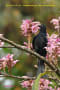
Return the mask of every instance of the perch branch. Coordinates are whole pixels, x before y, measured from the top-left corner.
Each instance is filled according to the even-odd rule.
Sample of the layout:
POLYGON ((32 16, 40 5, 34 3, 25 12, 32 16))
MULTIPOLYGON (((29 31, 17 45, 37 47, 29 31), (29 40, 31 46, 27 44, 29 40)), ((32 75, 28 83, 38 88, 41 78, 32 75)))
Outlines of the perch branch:
POLYGON ((54 67, 53 65, 49 63, 47 59, 46 59, 42 56, 35 52, 27 48, 26 48, 19 44, 17 44, 14 42, 5 38, 2 36, 0 36, 0 40, 1 40, 10 44, 18 49, 22 49, 21 50, 31 54, 32 55, 33 55, 40 59, 41 60, 43 60, 53 71, 54 69, 54 71, 60 78, 60 70, 59 69, 54 67))

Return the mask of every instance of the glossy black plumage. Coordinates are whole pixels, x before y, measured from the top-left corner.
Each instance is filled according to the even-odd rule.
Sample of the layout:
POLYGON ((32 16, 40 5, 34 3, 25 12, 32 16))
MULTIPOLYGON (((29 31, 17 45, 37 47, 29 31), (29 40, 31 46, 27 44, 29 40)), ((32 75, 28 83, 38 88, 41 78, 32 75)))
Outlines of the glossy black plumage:
MULTIPOLYGON (((47 42, 46 31, 46 26, 42 24, 40 27, 40 33, 39 31, 38 35, 36 35, 33 39, 32 43, 33 47, 34 50, 42 56, 46 57, 46 53, 47 53, 45 48, 43 48, 47 46, 47 42)), ((38 67, 37 76, 39 73, 43 73, 45 69, 45 65, 43 60, 38 60, 38 67)))

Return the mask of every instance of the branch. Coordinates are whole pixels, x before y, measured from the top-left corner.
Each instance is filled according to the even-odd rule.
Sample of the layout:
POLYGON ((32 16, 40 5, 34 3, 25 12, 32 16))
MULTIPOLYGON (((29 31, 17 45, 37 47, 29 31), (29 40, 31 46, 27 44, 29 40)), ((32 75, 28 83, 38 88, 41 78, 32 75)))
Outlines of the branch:
POLYGON ((60 17, 59 19, 59 38, 60 36, 60 17))
POLYGON ((37 78, 35 77, 24 76, 20 76, 8 75, 10 74, 0 72, 0 77, 9 77, 19 79, 31 80, 35 80, 37 78))
POLYGON ((16 48, 13 46, 0 46, 0 48, 16 48))
MULTIPOLYGON (((18 79, 31 80, 35 80, 37 78, 35 77, 24 76, 20 76, 8 75, 10 74, 0 72, 0 77, 9 77, 13 78, 18 79)), ((44 78, 49 80, 51 80, 49 81, 53 80, 58 83, 58 86, 60 86, 60 80, 59 80, 55 77, 47 77, 49 78, 44 78)))
MULTIPOLYGON (((6 73, 2 72, 0 72, 0 77, 9 77, 18 79, 22 79, 31 80, 35 80, 37 78, 35 77, 23 76, 18 76, 10 75, 6 73)), ((44 79, 47 79, 52 80, 60 82, 60 80, 59 80, 55 77, 49 77, 44 79)))
POLYGON ((26 53, 30 53, 30 54, 35 56, 41 60, 43 60, 53 71, 54 69, 54 71, 60 78, 60 71, 57 67, 56 69, 52 64, 51 65, 49 61, 48 63, 48 60, 44 58, 44 57, 33 51, 27 48, 26 48, 19 44, 17 44, 14 42, 5 38, 2 36, 0 36, 0 40, 1 40, 10 44, 14 46, 15 48, 20 49, 23 51, 28 52, 26 53))

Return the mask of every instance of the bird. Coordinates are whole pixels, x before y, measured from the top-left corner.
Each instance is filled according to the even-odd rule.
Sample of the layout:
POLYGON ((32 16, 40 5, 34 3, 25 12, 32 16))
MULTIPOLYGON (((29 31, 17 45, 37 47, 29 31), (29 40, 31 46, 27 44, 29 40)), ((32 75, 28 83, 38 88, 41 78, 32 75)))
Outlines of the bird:
MULTIPOLYGON (((38 27, 40 27, 39 32, 35 37, 34 35, 32 42, 33 50, 39 54, 40 55, 46 58, 47 51, 46 51, 45 47, 47 46, 47 42, 48 42, 47 38, 46 25, 44 24, 42 24, 38 27)), ((38 66, 37 75, 44 72, 45 70, 45 65, 44 61, 40 59, 40 61, 38 58, 38 66)))

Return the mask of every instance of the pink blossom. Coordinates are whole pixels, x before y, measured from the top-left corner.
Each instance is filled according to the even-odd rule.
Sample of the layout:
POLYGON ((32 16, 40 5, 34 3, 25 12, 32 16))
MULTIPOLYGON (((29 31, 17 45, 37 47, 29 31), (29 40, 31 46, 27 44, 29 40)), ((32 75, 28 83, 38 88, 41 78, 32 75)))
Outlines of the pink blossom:
POLYGON ((29 88, 27 87, 32 87, 34 81, 32 80, 28 80, 30 81, 25 81, 21 83, 22 87, 29 88))
POLYGON ((59 26, 55 26, 55 29, 59 29, 59 26))
POLYGON ((60 18, 59 16, 58 19, 52 19, 50 22, 51 24, 52 22, 56 30, 57 29, 59 32, 59 26, 60 28, 59 24, 60 18))
MULTIPOLYGON (((52 82, 46 79, 42 78, 40 78, 39 85, 39 90, 55 90, 55 86, 53 89, 50 85, 49 87, 49 84, 54 84, 52 82)), ((27 80, 29 81, 25 81, 21 83, 22 87, 25 88, 32 87, 33 83, 34 85, 34 80, 27 80)), ((59 90, 60 88, 57 88, 57 90, 59 90)))
POLYGON ((47 55, 46 58, 51 61, 54 60, 55 62, 56 58, 57 60, 59 56, 60 58, 60 38, 57 36, 59 35, 53 34, 50 36, 48 34, 47 39, 48 37, 48 42, 47 47, 45 47, 47 51, 47 55))
POLYGON ((9 54, 5 57, 7 61, 9 60, 13 61, 13 56, 15 55, 11 54, 9 54))
POLYGON ((58 38, 57 37, 56 42, 60 42, 60 38, 58 38))
POLYGON ((1 48, 4 44, 5 43, 0 40, 0 46, 1 48))
POLYGON ((19 60, 16 60, 12 62, 12 67, 16 64, 19 60))
POLYGON ((49 21, 55 25, 59 25, 59 23, 58 19, 51 19, 53 20, 49 21))
POLYGON ((14 60, 13 56, 15 56, 13 54, 9 54, 5 56, 0 59, 0 69, 2 69, 6 67, 7 65, 8 69, 10 65, 12 67, 20 60, 14 60))
POLYGON ((60 88, 56 89, 59 90, 60 90, 60 88))
POLYGON ((27 20, 23 20, 22 23, 21 27, 23 35, 26 36, 29 34, 27 33, 36 33, 37 32, 39 28, 40 22, 34 22, 30 19, 25 19, 27 20))
POLYGON ((51 82, 49 80, 41 78, 43 79, 41 80, 40 78, 39 90, 55 90, 53 89, 51 88, 53 87, 48 86, 51 82))
POLYGON ((28 88, 29 84, 29 81, 25 81, 21 83, 22 87, 28 88))
POLYGON ((31 27, 32 29, 32 33, 36 33, 38 30, 39 29, 38 25, 38 24, 31 27))

